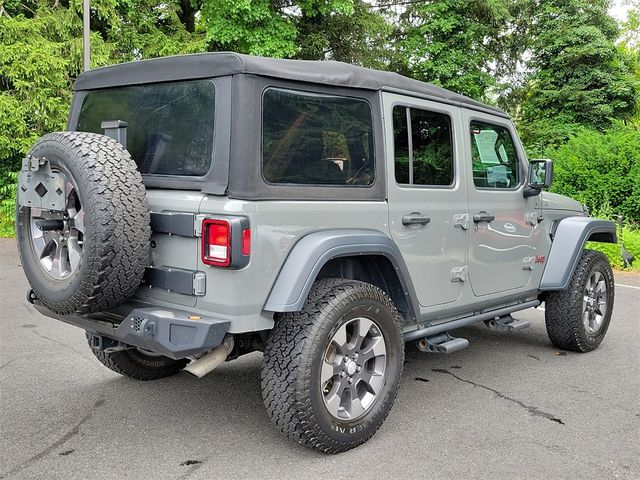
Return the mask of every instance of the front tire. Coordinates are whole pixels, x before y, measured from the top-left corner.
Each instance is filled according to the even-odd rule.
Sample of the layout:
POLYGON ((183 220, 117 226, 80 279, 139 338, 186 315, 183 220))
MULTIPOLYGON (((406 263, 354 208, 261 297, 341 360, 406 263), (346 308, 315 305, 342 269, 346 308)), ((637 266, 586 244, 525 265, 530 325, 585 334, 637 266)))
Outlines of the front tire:
POLYGON ((562 349, 579 352, 587 352, 596 349, 605 337, 611 318, 614 301, 614 279, 612 269, 606 256, 599 252, 586 249, 579 260, 567 289, 562 291, 551 292, 546 300, 545 316, 547 332, 552 343, 562 349))
POLYGON ((340 453, 366 442, 383 423, 395 400, 404 362, 404 344, 401 318, 389 296, 375 286, 359 281, 339 279, 322 279, 314 285, 301 312, 287 313, 277 322, 268 339, 263 357, 262 378, 263 399, 269 416, 279 429, 292 439, 310 448, 329 453, 340 453))

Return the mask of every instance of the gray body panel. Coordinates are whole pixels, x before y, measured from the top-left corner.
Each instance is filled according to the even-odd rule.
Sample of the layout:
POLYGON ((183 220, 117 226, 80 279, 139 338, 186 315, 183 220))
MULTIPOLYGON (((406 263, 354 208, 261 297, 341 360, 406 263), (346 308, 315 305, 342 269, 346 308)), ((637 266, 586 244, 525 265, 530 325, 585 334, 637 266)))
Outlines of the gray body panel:
POLYGON ((554 239, 544 273, 539 287, 541 291, 554 290, 561 290, 567 287, 585 243, 590 239, 597 241, 612 243, 617 243, 616 227, 613 222, 585 217, 572 216, 560 220, 554 233, 554 239))
POLYGON ((505 128, 509 131, 515 147, 519 165, 519 183, 509 188, 480 188, 475 185, 473 175, 468 176, 466 185, 470 217, 485 211, 496 218, 492 221, 475 224, 469 231, 469 279, 475 296, 484 298, 516 291, 535 289, 541 273, 536 271, 535 256, 547 255, 548 247, 545 237, 545 225, 540 224, 537 220, 540 209, 540 196, 523 197, 527 168, 527 158, 512 121, 469 110, 465 110, 463 114, 464 128, 462 134, 466 146, 467 159, 466 163, 469 169, 472 163, 470 148, 471 142, 470 125, 473 120, 505 128))
POLYGON ((402 253, 415 286, 419 304, 423 308, 430 307, 443 313, 448 308, 458 303, 465 290, 465 282, 451 281, 451 270, 466 265, 468 231, 456 226, 453 221, 455 215, 467 213, 466 172, 464 165, 464 145, 457 137, 461 128, 461 110, 455 106, 388 93, 382 95, 385 120, 393 118, 393 109, 406 107, 444 114, 450 118, 455 139, 453 155, 455 180, 450 187, 432 187, 420 185, 401 185, 396 182, 393 162, 394 156, 394 128, 387 124, 385 130, 387 169, 387 194, 389 209, 389 226, 392 238, 402 253), (423 225, 403 225, 403 217, 414 214, 426 216, 430 221, 423 225))

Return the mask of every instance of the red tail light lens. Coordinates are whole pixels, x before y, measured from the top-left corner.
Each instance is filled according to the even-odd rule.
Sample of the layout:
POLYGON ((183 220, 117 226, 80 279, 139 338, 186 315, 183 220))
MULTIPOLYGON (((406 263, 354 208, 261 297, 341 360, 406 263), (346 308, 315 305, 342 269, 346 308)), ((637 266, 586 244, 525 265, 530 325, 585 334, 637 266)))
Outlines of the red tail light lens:
POLYGON ((229 266, 231 259, 231 228, 229 222, 223 220, 205 219, 203 223, 202 261, 206 264, 224 267, 229 266))
POLYGON ((249 256, 251 251, 251 230, 249 229, 245 229, 242 233, 242 255, 247 256, 249 256))

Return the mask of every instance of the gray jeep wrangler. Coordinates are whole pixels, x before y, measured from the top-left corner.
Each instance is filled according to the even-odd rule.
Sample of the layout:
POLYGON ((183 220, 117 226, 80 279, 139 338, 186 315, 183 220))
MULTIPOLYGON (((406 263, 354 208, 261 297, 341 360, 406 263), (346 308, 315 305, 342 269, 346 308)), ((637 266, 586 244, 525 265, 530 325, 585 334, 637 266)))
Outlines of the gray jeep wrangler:
POLYGON ((449 353, 468 346, 468 340, 451 336, 455 329, 479 322, 508 333, 528 326, 510 314, 545 303, 546 328, 553 345, 582 353, 595 349, 606 335, 615 298, 611 266, 603 254, 583 249, 586 241, 617 242, 615 224, 591 218, 581 204, 563 196, 541 192, 552 183, 553 166, 550 160, 528 160, 510 119, 505 112, 443 89, 394 74, 332 62, 290 61, 216 53, 146 60, 89 71, 78 76, 67 131, 43 136, 25 159, 18 181, 17 240, 24 270, 31 286, 28 299, 41 314, 84 328, 92 353, 109 369, 135 379, 152 381, 185 370, 202 377, 224 361, 255 351, 264 351, 261 379, 264 402, 269 415, 280 430, 301 444, 330 453, 342 452, 366 442, 382 424, 395 399, 403 367, 405 341, 425 352, 449 353))

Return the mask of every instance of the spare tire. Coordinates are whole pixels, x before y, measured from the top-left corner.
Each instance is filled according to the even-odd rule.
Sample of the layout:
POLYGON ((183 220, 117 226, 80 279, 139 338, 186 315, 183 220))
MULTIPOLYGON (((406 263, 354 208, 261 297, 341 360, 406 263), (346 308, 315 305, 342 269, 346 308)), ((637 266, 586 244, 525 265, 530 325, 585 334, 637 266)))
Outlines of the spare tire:
POLYGON ((66 210, 55 211, 17 206, 16 221, 17 243, 23 268, 36 297, 48 308, 57 314, 88 313, 109 310, 121 304, 136 291, 142 280, 150 255, 150 216, 146 194, 141 175, 127 150, 112 138, 99 134, 80 132, 60 132, 44 135, 29 152, 33 158, 46 159, 52 172, 59 174, 65 181, 66 210))

